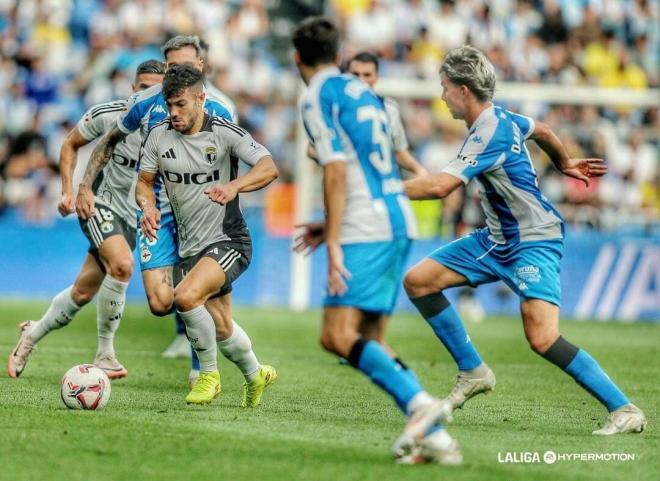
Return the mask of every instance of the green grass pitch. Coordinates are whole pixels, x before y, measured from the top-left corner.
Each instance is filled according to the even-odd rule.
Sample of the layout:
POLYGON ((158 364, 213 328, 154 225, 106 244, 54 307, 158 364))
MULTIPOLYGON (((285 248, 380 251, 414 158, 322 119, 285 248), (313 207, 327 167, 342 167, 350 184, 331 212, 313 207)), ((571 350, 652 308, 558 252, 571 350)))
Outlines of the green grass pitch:
MULTIPOLYGON (((503 480, 658 480, 660 470, 658 424, 659 368, 657 356, 660 325, 563 322, 563 334, 590 352, 649 418, 649 427, 643 434, 603 438, 589 434, 607 417, 604 409, 558 369, 532 353, 525 342, 519 320, 512 318, 488 318, 484 323, 467 326, 472 338, 498 377, 497 392, 476 398, 456 413, 450 432, 461 443, 465 463, 459 467, 395 465, 388 452, 404 421, 392 402, 352 368, 341 365, 318 346, 319 312, 297 314, 284 310, 238 309, 235 316, 251 336, 260 361, 277 366, 281 380, 264 395, 264 405, 255 410, 240 409, 242 376, 233 365, 221 360, 223 396, 209 407, 186 407, 188 363, 184 360, 165 360, 159 355, 173 336, 173 320, 153 318, 142 304, 128 306, 116 342, 119 357, 129 370, 128 378, 113 383, 111 400, 103 412, 67 411, 59 398, 59 380, 72 365, 92 361, 96 347, 94 308, 88 306, 68 328, 53 333, 40 344, 20 380, 0 376, 0 480, 95 480, 197 480, 295 480, 503 480), (634 461, 560 461, 556 463, 503 464, 497 460, 508 452, 568 453, 634 453, 634 461)), ((392 321, 388 340, 416 371, 429 391, 442 395, 450 390, 455 373, 451 359, 422 320, 414 315, 397 315, 392 321)), ((4 360, 16 341, 19 320, 39 317, 47 305, 43 302, 0 302, 0 350, 4 360)))

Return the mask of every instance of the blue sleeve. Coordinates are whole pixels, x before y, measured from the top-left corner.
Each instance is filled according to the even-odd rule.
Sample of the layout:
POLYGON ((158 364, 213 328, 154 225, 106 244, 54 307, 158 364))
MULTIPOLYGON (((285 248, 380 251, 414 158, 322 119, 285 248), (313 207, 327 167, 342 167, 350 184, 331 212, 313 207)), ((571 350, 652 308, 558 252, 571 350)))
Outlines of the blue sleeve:
POLYGON ((229 110, 222 105, 218 102, 207 98, 204 104, 204 108, 209 115, 220 117, 231 122, 235 122, 229 110))
POLYGON ((535 123, 533 119, 529 117, 509 111, 510 116, 511 114, 512 122, 516 124, 520 130, 525 140, 529 138, 534 131, 535 127, 535 123))
POLYGON ((152 97, 142 98, 139 92, 129 97, 126 111, 121 113, 117 120, 118 127, 124 134, 129 134, 136 131, 140 128, 142 120, 153 104, 156 97, 152 97))
POLYGON ((338 118, 340 106, 335 91, 330 84, 326 82, 317 93, 313 93, 304 100, 301 108, 304 125, 310 141, 315 147, 320 164, 323 165, 333 161, 346 161, 347 157, 344 151, 341 139, 341 129, 338 122, 338 118))

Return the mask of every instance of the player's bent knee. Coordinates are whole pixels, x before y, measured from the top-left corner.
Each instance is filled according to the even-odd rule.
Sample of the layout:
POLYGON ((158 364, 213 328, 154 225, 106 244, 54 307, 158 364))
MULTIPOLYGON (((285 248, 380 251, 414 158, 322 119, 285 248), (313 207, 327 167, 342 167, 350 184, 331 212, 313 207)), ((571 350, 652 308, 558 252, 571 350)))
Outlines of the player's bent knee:
POLYGON ((406 273, 403 283, 407 294, 410 298, 415 298, 438 292, 442 290, 441 286, 426 277, 423 273, 414 268, 406 273))
POLYGON ((180 312, 187 312, 205 303, 204 300, 193 289, 180 285, 174 289, 174 303, 180 312))
POLYGON ((527 337, 530 347, 534 352, 540 355, 544 354, 551 346, 556 340, 558 336, 554 334, 546 333, 542 333, 538 334, 532 334, 527 337))
POLYGON ((170 299, 169 303, 163 301, 157 294, 152 294, 147 296, 149 307, 152 314, 158 317, 162 317, 167 315, 172 311, 173 303, 170 299))
POLYGON ((327 330, 322 332, 321 339, 321 344, 324 349, 328 351, 344 357, 347 357, 352 346, 352 341, 355 336, 347 335, 350 333, 334 330, 327 330))
POLYGON ((126 282, 130 279, 133 271, 134 262, 132 257, 123 258, 111 261, 110 264, 109 274, 114 278, 121 281, 126 282))
POLYGON ((71 298, 77 305, 81 307, 87 304, 92 300, 96 293, 98 289, 89 289, 77 287, 75 283, 71 291, 71 298))

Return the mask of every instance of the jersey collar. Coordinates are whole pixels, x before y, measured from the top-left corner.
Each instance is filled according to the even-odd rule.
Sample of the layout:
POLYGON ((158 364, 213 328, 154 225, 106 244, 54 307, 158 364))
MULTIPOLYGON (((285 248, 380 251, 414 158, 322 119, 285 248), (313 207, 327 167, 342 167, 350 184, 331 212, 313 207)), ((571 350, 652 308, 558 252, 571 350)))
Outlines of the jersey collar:
POLYGON ((474 132, 477 126, 485 120, 491 114, 495 107, 493 103, 491 103, 490 106, 483 110, 475 120, 470 129, 470 132, 474 132))
POLYGON ((329 66, 315 73, 313 77, 310 79, 309 86, 310 88, 315 85, 319 84, 329 77, 334 76, 340 75, 341 73, 338 67, 333 65, 334 66, 329 66))

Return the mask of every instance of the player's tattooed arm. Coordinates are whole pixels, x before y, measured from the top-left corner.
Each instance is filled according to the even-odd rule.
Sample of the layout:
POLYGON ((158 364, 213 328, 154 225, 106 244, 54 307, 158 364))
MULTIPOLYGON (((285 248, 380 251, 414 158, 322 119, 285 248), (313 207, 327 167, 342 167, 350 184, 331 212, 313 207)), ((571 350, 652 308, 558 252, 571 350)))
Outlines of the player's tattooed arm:
POLYGON ((95 215, 94 196, 91 187, 98 175, 105 166, 110 161, 115 145, 125 138, 126 134, 124 133, 115 125, 102 137, 92 152, 81 183, 79 187, 78 196, 76 202, 76 210, 79 216, 83 219, 87 219, 95 215))
POLYGON ((534 130, 530 136, 550 158, 557 169, 565 175, 581 180, 588 187, 590 183, 590 178, 604 176, 607 172, 607 165, 603 159, 593 158, 571 158, 568 152, 558 137, 547 124, 540 122, 536 122, 534 130))
POLYGON ((246 174, 235 179, 229 183, 224 185, 216 185, 205 190, 205 193, 211 201, 219 203, 224 205, 230 202, 240 193, 258 190, 266 186, 275 180, 279 175, 278 170, 270 155, 265 155, 259 159, 256 163, 246 174))
POLYGON ((75 212, 75 203, 73 193, 73 174, 77 160, 77 153, 80 148, 90 142, 81 133, 77 126, 67 133, 61 148, 59 162, 62 187, 61 198, 57 207, 60 214, 64 217, 75 212))
POLYGON ((143 232, 150 240, 157 239, 157 231, 160 227, 160 212, 156 205, 156 201, 154 191, 154 186, 156 177, 156 173, 152 173, 140 170, 136 186, 135 197, 137 203, 142 212, 141 227, 143 232))

